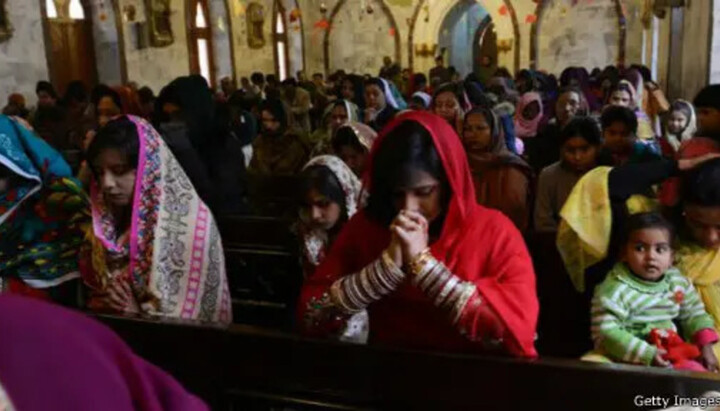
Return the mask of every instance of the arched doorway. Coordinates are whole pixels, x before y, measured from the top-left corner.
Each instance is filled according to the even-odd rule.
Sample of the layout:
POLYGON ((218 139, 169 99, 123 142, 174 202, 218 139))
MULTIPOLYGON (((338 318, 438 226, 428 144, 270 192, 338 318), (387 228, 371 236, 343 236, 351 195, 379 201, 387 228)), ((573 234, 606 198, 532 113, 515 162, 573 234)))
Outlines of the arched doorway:
POLYGON ((480 76, 480 78, 484 80, 489 78, 494 74, 498 67, 498 57, 497 34, 491 18, 487 15, 480 23, 475 33, 473 44, 473 52, 474 72, 480 76))
MULTIPOLYGON (((447 50, 447 64, 454 67, 463 78, 474 71, 476 64, 475 59, 479 57, 479 44, 476 40, 478 30, 485 20, 491 21, 488 13, 480 4, 473 0, 460 0, 445 17, 440 28, 438 44, 440 50, 447 50)), ((497 61, 497 52, 493 59, 497 61)))
POLYGON ((70 82, 77 80, 82 81, 88 89, 94 86, 97 81, 97 70, 94 47, 92 19, 92 11, 86 2, 79 0, 43 0, 42 4, 43 19, 46 41, 46 49, 49 77, 58 92, 62 95, 70 82))
POLYGON ((211 26, 209 19, 210 15, 207 0, 189 0, 188 4, 189 8, 186 14, 188 23, 188 40, 190 63, 190 72, 193 74, 198 74, 204 77, 207 81, 211 88, 215 87, 216 81, 215 76, 213 40, 211 26))
POLYGON ((458 6, 472 6, 473 2, 477 3, 486 10, 492 21, 495 34, 496 42, 504 45, 502 49, 498 47, 497 65, 513 70, 518 71, 520 66, 521 56, 520 28, 513 2, 509 0, 450 0, 444 1, 419 0, 415 6, 409 21, 407 58, 410 69, 415 72, 428 72, 434 65, 434 57, 439 54, 438 33, 448 14, 458 6))

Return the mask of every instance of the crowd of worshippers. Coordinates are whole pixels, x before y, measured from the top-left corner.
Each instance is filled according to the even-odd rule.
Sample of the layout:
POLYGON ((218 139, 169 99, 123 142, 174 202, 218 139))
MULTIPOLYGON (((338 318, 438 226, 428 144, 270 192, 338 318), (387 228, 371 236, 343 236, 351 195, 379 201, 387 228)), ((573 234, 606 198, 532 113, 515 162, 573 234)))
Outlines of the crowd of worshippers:
POLYGON ((305 335, 357 342, 535 358, 539 309, 534 268, 523 236, 549 233, 577 292, 587 297, 589 329, 595 348, 582 359, 718 372, 720 313, 720 85, 706 86, 692 101, 668 101, 645 67, 565 70, 560 77, 523 69, 514 78, 505 70, 460 79, 440 63, 429 74, 412 74, 388 63, 379 77, 343 73, 285 79, 254 73, 237 87, 227 78, 215 94, 200 75, 176 78, 155 96, 149 88, 96 86, 88 95, 81 82, 71 83, 62 99, 48 82, 37 83, 37 108, 28 111, 21 95, 11 95, 0 119, 0 273, 3 291, 116 314, 144 314, 228 324, 233 318, 222 244, 214 216, 247 212, 246 180, 251 176, 300 176, 297 224, 304 278, 297 308, 297 329, 305 335), (82 160, 73 171, 60 152, 80 150, 82 160))

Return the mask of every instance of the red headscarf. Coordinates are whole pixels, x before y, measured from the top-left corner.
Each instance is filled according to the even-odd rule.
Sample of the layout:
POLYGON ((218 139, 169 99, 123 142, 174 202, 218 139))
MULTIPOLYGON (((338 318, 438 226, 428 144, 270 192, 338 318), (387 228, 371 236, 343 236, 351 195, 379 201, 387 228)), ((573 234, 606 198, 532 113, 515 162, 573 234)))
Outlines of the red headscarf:
MULTIPOLYGON (((506 351, 517 356, 534 357, 536 353, 533 344, 538 313, 533 266, 522 237, 511 221, 499 212, 476 205, 474 188, 465 152, 458 137, 445 120, 428 112, 405 112, 395 118, 378 138, 370 154, 368 170, 372 170, 373 160, 387 135, 404 121, 416 121, 429 132, 444 167, 452 193, 446 212, 445 222, 439 239, 431 245, 431 253, 446 265, 453 274, 476 285, 483 307, 492 309, 501 321, 503 345, 506 351)), ((432 302, 420 291, 407 282, 392 294, 369 307, 371 340, 405 347, 436 348, 457 351, 480 350, 480 345, 472 340, 491 334, 493 325, 478 311, 469 318, 461 318, 459 326, 469 337, 464 337, 453 326, 445 313, 433 306, 432 302)), ((379 257, 390 241, 390 230, 360 211, 346 224, 326 258, 313 275, 308 278, 302 290, 300 311, 301 317, 312 298, 318 299, 339 278, 359 271, 379 257)))

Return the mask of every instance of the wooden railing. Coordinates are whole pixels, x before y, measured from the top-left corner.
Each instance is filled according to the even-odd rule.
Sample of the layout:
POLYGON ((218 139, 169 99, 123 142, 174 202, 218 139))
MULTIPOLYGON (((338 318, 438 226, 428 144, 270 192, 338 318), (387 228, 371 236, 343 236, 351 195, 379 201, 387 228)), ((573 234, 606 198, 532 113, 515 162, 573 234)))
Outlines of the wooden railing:
POLYGON ((188 323, 165 323, 109 317, 98 317, 116 331, 137 353, 174 375, 189 390, 200 396, 216 410, 289 408, 294 409, 429 409, 448 410, 461 409, 500 410, 505 409, 614 410, 637 409, 634 402, 641 397, 697 397, 708 391, 720 389, 720 377, 710 374, 679 372, 647 367, 583 363, 579 361, 554 359, 524 360, 429 352, 405 351, 394 348, 350 345, 305 339, 294 335, 247 326, 234 325, 227 329, 208 328, 188 323))

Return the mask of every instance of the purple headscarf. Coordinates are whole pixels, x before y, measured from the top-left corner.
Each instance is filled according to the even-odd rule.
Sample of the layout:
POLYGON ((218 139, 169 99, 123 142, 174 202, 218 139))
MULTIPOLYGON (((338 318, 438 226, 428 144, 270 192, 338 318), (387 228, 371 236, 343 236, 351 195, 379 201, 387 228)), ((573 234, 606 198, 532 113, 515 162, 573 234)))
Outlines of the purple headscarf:
POLYGON ((135 355, 119 337, 106 327, 90 318, 65 308, 40 301, 12 295, 1 295, 0 300, 0 359, 0 393, 4 392, 16 410, 128 411, 133 410, 159 411, 163 410, 204 411, 209 409, 201 400, 184 390, 182 386, 165 372, 135 355))

